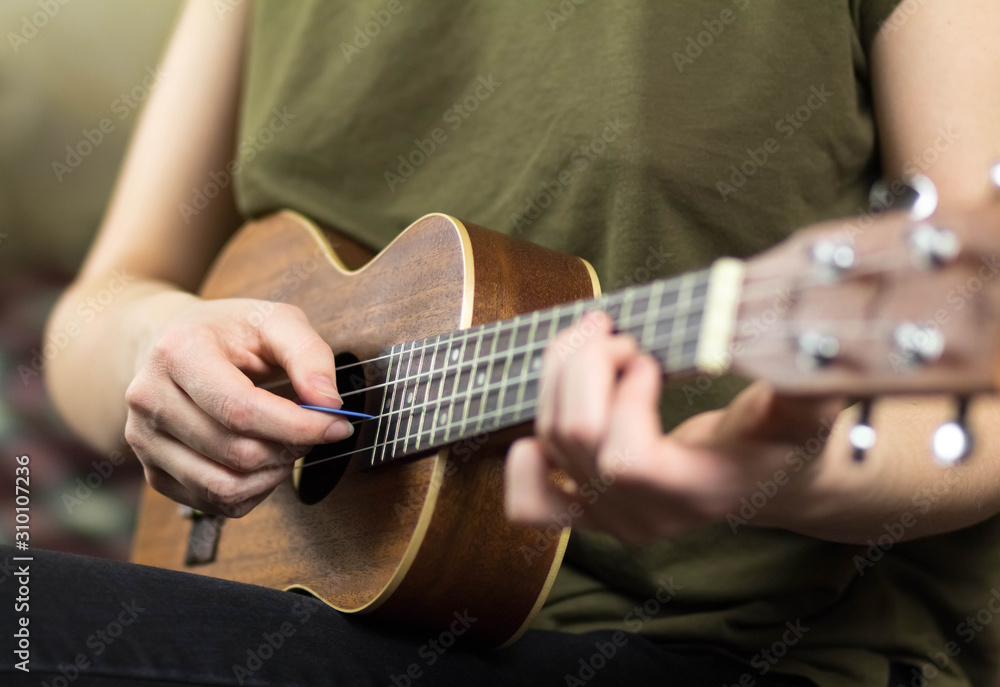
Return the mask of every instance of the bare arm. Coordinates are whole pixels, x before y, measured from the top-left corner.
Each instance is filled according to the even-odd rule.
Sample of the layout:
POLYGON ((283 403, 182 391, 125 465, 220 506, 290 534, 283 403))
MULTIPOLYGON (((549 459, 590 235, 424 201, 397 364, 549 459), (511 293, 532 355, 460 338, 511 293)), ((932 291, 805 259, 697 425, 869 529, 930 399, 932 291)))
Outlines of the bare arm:
POLYGON ((286 369, 299 395, 312 404, 338 405, 331 351, 296 308, 281 306, 261 326, 248 325, 251 300, 203 302, 192 294, 217 251, 239 223, 230 185, 199 213, 181 212, 212 173, 224 170, 234 154, 247 8, 245 3, 220 16, 210 0, 189 0, 161 65, 162 78, 153 90, 132 142, 99 233, 78 277, 57 304, 48 322, 47 338, 65 332, 71 341, 46 367, 46 382, 56 405, 70 425, 96 448, 109 451, 125 437, 135 450, 152 485, 173 498, 206 511, 242 515, 263 498, 291 469, 289 445, 300 447, 349 434, 349 423, 328 419, 254 387, 245 373, 280 367, 286 369))

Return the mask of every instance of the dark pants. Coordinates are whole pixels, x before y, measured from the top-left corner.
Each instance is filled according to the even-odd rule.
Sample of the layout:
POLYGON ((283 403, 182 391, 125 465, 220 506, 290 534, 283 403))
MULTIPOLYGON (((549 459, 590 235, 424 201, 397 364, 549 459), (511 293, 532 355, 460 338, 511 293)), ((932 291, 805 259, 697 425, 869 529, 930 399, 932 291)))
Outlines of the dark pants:
MULTIPOLYGON (((306 596, 188 574, 92 558, 36 550, 31 552, 27 614, 16 610, 21 582, 13 548, 0 547, 0 637, 0 684, 57 687, 92 685, 331 685, 395 687, 434 685, 486 687, 490 685, 545 685, 713 687, 738 684, 749 674, 757 686, 811 686, 811 681, 769 673, 765 678, 740 660, 708 647, 662 646, 636 635, 600 631, 579 635, 530 630, 511 648, 487 651, 453 641, 452 633, 405 630, 371 618, 346 616, 306 596), (30 674, 15 669, 19 624, 21 616, 28 616, 30 674)), ((456 635, 472 619, 456 618, 456 635)))

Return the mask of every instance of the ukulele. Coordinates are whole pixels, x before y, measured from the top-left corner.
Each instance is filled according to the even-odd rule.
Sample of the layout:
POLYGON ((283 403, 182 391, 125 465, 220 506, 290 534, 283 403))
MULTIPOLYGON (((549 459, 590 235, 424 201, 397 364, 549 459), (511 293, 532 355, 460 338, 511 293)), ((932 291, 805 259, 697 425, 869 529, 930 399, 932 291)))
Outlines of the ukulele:
MULTIPOLYGON (((349 239, 285 210, 245 225, 222 250, 200 290, 203 298, 250 298, 296 304, 333 349, 344 409, 372 415, 345 441, 314 447, 266 500, 240 520, 207 515, 179 506, 146 485, 134 545, 134 562, 272 587, 308 591, 342 612, 374 613, 429 628, 446 629, 463 612, 477 619, 466 633, 489 645, 510 644, 526 629, 546 598, 564 554, 570 528, 520 526, 506 521, 503 510, 503 460, 513 438, 529 433, 538 401, 542 350, 553 337, 589 310, 601 309, 657 359, 671 380, 730 372, 770 382, 783 393, 871 398, 878 394, 947 393, 961 396, 996 390, 998 379, 1000 284, 998 258, 1000 211, 993 205, 956 212, 917 212, 923 197, 912 212, 890 211, 863 230, 851 221, 822 222, 747 262, 724 257, 705 269, 602 295, 594 269, 586 262, 439 213, 417 220, 375 257, 349 239)), ((940 460, 959 461, 968 451, 952 429, 937 450, 940 460)), ((874 432, 865 418, 851 435, 859 458, 871 444, 874 432)), ((294 399, 286 379, 260 383, 294 399)), ((268 316, 268 303, 260 304, 260 322, 268 316)))

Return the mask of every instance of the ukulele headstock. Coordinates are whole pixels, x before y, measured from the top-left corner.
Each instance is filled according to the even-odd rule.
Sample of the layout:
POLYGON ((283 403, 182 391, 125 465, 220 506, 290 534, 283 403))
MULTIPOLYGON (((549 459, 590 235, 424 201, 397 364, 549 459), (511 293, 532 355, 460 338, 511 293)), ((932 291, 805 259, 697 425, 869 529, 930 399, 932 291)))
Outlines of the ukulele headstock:
MULTIPOLYGON (((920 193, 911 211, 891 211, 864 226, 857 220, 827 222, 797 233, 790 240, 747 262, 741 303, 733 336, 731 369, 737 373, 769 381, 784 393, 810 395, 838 394, 867 399, 886 393, 949 393, 963 398, 978 392, 995 391, 1000 385, 1000 198, 978 207, 937 209, 936 193, 926 178, 914 182, 920 193)), ((1000 185, 1000 165, 993 175, 1000 185)))

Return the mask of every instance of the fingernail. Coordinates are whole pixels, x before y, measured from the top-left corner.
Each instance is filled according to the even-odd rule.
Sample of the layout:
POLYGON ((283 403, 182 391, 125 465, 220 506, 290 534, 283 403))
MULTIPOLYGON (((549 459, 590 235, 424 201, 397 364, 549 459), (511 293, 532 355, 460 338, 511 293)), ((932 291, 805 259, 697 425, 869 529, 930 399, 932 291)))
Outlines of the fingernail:
POLYGON ((313 386, 323 395, 331 399, 342 402, 340 395, 339 395, 333 382, 329 377, 321 374, 317 374, 312 377, 313 386))
POLYGON ((324 435, 324 442, 331 443, 342 440, 352 436, 355 430, 354 425, 345 420, 338 420, 328 427, 324 435))

